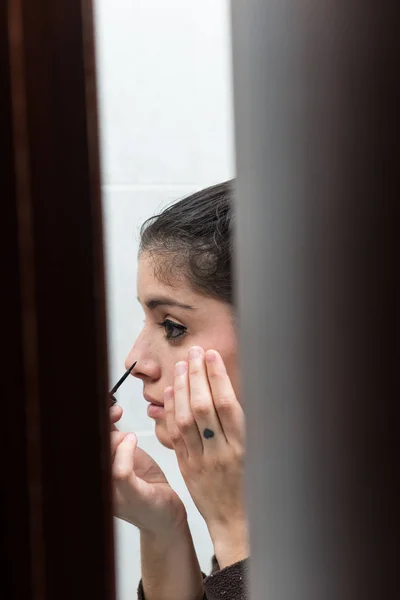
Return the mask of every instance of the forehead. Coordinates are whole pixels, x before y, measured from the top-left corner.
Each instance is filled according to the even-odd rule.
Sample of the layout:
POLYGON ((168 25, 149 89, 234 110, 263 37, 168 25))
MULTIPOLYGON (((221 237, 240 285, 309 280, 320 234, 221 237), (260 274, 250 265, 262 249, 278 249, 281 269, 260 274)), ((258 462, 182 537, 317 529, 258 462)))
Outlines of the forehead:
POLYGON ((215 330, 220 326, 224 327, 224 335, 227 340, 231 340, 231 335, 234 335, 234 327, 232 307, 218 299, 204 295, 193 290, 185 280, 183 276, 179 276, 179 269, 175 278, 173 271, 167 282, 162 281, 157 275, 158 270, 154 263, 157 258, 152 256, 150 258, 144 253, 138 259, 137 295, 142 306, 152 307, 148 304, 162 305, 167 306, 169 301, 184 305, 186 317, 197 323, 201 323, 203 328, 207 329, 208 324, 215 330), (167 302, 160 302, 161 298, 167 302))
POLYGON ((143 299, 147 296, 157 294, 178 296, 181 301, 183 295, 186 300, 193 299, 199 296, 188 284, 182 274, 179 274, 178 269, 168 271, 168 280, 164 281, 157 276, 162 269, 162 257, 153 256, 143 252, 139 257, 138 262, 137 287, 138 296, 143 299), (160 265, 157 264, 157 260, 160 260, 160 265))

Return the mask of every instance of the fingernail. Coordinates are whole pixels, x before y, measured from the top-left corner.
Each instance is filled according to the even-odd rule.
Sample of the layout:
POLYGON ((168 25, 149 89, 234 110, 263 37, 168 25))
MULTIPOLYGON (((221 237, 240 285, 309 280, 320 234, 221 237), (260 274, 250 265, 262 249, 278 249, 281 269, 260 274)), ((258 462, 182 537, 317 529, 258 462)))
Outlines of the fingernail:
POLYGON ((189 357, 192 361, 193 360, 200 358, 201 354, 201 352, 199 348, 197 347, 191 347, 189 351, 189 357))
POLYGON ((128 441, 132 442, 136 441, 136 435, 133 433, 128 433, 125 438, 128 441))
POLYGON ((186 362, 179 362, 176 364, 175 371, 176 375, 183 375, 186 371, 187 370, 187 366, 186 362))
POLYGON ((211 352, 207 352, 205 356, 207 362, 214 362, 216 359, 216 353, 212 351, 211 352))

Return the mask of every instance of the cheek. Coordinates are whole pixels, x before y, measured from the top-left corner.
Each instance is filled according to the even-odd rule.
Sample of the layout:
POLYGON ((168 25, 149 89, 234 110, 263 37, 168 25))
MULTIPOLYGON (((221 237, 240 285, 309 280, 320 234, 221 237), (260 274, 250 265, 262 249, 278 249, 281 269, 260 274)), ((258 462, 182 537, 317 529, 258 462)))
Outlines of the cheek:
POLYGON ((176 363, 182 360, 187 360, 188 356, 188 349, 181 347, 166 346, 165 342, 159 354, 162 373, 162 378, 165 384, 164 387, 166 387, 173 384, 174 380, 175 368, 176 363))
POLYGON ((240 375, 238 361, 238 355, 237 338, 234 332, 229 332, 229 335, 225 332, 215 336, 209 337, 202 344, 199 340, 199 345, 203 347, 205 350, 210 349, 214 349, 219 352, 223 360, 237 398, 240 402, 240 375))
POLYGON ((230 349, 225 356, 221 353, 228 375, 230 379, 236 396, 239 402, 241 402, 240 383, 240 374, 238 362, 237 357, 237 350, 230 349))

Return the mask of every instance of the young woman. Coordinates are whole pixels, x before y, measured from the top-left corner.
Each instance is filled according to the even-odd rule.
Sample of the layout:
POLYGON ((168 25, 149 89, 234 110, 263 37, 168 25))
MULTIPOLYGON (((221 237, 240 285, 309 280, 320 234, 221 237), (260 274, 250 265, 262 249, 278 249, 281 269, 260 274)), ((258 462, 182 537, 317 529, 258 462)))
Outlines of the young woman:
POLYGON ((111 408, 113 476, 115 484, 115 510, 117 515, 140 529, 142 576, 138 596, 147 600, 212 600, 223 597, 229 600, 244 599, 249 551, 247 525, 243 498, 244 415, 240 400, 240 388, 232 284, 232 182, 226 182, 199 192, 165 209, 161 214, 146 221, 142 227, 138 266, 137 293, 146 317, 143 330, 126 358, 127 368, 137 360, 133 375, 143 381, 143 397, 149 402, 148 414, 155 422, 155 434, 163 445, 175 451, 181 472, 195 504, 205 520, 214 546, 213 573, 208 577, 201 573, 189 529, 184 505, 169 485, 161 469, 137 444, 135 434, 119 432, 114 424, 121 418, 122 409, 117 406, 111 408))

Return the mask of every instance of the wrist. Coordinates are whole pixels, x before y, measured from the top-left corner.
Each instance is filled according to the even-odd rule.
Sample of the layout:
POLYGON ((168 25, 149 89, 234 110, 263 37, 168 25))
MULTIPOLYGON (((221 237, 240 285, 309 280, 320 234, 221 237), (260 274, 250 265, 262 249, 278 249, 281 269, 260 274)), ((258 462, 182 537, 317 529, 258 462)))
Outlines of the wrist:
POLYGON ((246 519, 242 519, 237 521, 224 524, 215 524, 209 528, 210 535, 213 543, 215 555, 221 569, 240 561, 248 557, 250 552, 249 547, 249 542, 248 525, 246 519))
POLYGON ((173 543, 190 535, 190 532, 185 510, 185 513, 180 520, 158 526, 157 528, 140 528, 140 535, 141 539, 151 543, 157 543, 158 547, 170 548, 173 543))
POLYGON ((147 514, 146 519, 142 519, 141 523, 138 527, 141 533, 150 539, 156 537, 157 539, 166 538, 176 535, 187 526, 187 511, 182 501, 175 495, 170 500, 168 504, 159 512, 155 512, 151 515, 147 514))
POLYGON ((176 600, 199 600, 204 597, 203 578, 187 521, 183 521, 177 526, 161 531, 140 531, 141 566, 144 597, 148 600, 165 600, 174 598, 176 600))

